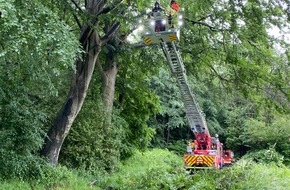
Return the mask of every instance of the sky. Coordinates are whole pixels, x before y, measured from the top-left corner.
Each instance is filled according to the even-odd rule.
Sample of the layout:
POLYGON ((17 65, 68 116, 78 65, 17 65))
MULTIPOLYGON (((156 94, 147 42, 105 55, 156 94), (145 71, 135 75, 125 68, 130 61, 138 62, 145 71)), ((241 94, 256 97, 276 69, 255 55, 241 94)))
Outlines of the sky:
POLYGON ((272 28, 268 30, 268 31, 270 35, 275 37, 276 38, 286 41, 288 43, 290 43, 290 30, 285 28, 285 29, 280 30, 278 27, 272 27, 272 28))

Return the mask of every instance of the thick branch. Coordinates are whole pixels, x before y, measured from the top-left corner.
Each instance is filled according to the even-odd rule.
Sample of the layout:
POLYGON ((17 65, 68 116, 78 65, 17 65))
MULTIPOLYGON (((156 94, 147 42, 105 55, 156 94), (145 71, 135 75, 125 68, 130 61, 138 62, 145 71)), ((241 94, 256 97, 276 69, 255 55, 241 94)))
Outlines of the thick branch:
MULTIPOLYGON (((122 0, 120 0, 115 3, 112 3, 112 5, 101 9, 95 16, 96 17, 92 20, 91 25, 93 26, 97 23, 98 19, 98 16, 105 14, 113 10, 124 1, 122 0)), ((121 24, 115 21, 107 33, 102 37, 102 41, 101 41, 103 44, 107 42, 111 36, 119 27, 120 25, 121 24)), ((83 44, 89 35, 88 35, 91 31, 92 29, 88 25, 82 34, 82 36, 80 38, 80 43, 83 44)))
POLYGON ((101 39, 101 45, 107 43, 112 35, 119 29, 120 25, 120 23, 116 21, 114 21, 114 22, 111 26, 108 31, 101 39))
POLYGON ((80 38, 80 40, 79 40, 83 47, 84 45, 85 47, 85 43, 88 38, 89 38, 90 34, 92 31, 91 27, 87 26, 83 26, 85 27, 84 33, 83 31, 82 34, 80 38))
POLYGON ((80 21, 76 15, 76 14, 73 13, 73 16, 75 19, 79 28, 81 29, 82 25, 81 25, 80 21))

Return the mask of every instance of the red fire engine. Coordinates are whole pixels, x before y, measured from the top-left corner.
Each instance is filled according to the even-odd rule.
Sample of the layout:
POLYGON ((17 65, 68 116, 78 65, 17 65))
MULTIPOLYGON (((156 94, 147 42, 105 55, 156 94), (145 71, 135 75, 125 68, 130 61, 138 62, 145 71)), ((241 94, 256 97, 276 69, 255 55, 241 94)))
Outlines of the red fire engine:
POLYGON ((152 12, 148 14, 148 18, 139 21, 140 25, 138 31, 140 32, 145 45, 160 45, 163 51, 172 74, 176 78, 181 94, 185 109, 186 114, 190 128, 195 136, 194 142, 189 144, 187 148, 187 152, 184 156, 184 164, 186 169, 211 168, 220 168, 233 162, 233 152, 229 150, 223 150, 223 145, 219 140, 217 134, 215 137, 211 137, 205 119, 205 117, 196 100, 196 99, 189 86, 187 80, 186 72, 183 64, 177 44, 179 40, 179 35, 180 31, 179 28, 182 24, 182 17, 177 10, 166 14, 164 10, 160 6, 157 2, 152 12))

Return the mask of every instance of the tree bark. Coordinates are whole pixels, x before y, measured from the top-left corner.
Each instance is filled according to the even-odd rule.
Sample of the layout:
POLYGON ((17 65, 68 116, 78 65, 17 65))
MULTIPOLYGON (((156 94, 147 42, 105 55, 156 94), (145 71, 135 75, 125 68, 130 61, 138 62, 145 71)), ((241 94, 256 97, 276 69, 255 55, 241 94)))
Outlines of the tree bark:
POLYGON ((87 94, 88 87, 91 80, 96 60, 101 49, 98 43, 96 43, 98 38, 96 32, 92 32, 91 34, 88 34, 87 43, 85 43, 86 47, 84 47, 86 53, 83 53, 83 60, 79 58, 76 62, 76 72, 74 73, 68 96, 64 105, 53 124, 48 132, 44 147, 41 152, 41 155, 48 157, 49 161, 53 166, 57 165, 59 153, 64 140, 68 133, 70 129, 72 124, 79 112, 83 104, 85 98, 87 94))
POLYGON ((52 165, 56 166, 58 162, 59 153, 61 149, 63 143, 72 125, 82 106, 86 96, 87 92, 98 56, 101 50, 102 45, 106 44, 114 33, 118 29, 120 24, 116 21, 111 24, 105 32, 104 36, 100 37, 97 30, 98 16, 107 13, 115 7, 105 7, 107 0, 86 0, 85 3, 86 12, 91 15, 91 19, 88 24, 84 24, 81 29, 79 40, 84 52, 81 59, 80 57, 76 62, 76 70, 72 78, 72 82, 70 88, 69 94, 63 107, 58 114, 53 124, 49 130, 46 137, 44 146, 41 151, 41 155, 47 157, 52 165))
POLYGON ((113 107, 114 98, 115 90, 115 86, 118 69, 118 65, 115 61, 115 57, 118 55, 113 52, 109 52, 106 57, 106 62, 105 66, 106 68, 104 70, 99 62, 97 63, 98 67, 98 71, 100 72, 102 80, 102 90, 104 113, 104 120, 103 127, 104 129, 108 128, 111 123, 111 119, 113 107))

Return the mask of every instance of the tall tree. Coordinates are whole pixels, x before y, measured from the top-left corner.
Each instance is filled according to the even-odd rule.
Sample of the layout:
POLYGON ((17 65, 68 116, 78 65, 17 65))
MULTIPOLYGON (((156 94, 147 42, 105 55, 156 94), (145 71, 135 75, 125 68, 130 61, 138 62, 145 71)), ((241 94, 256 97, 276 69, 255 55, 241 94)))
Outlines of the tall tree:
MULTIPOLYGON (((70 89, 66 100, 63 107, 60 111, 52 126, 50 128, 47 135, 44 146, 41 152, 42 155, 48 157, 51 164, 56 165, 58 161, 59 154, 62 145, 70 129, 72 124, 82 107, 92 76, 97 59, 103 45, 107 43, 112 35, 119 27, 119 22, 115 21, 110 25, 103 35, 100 31, 99 20, 101 15, 109 13, 113 9, 121 2, 119 1, 113 2, 110 4, 105 0, 86 0, 84 5, 87 19, 80 25, 80 31, 79 42, 83 51, 81 55, 75 62, 75 72, 72 77, 70 89)), ((73 3, 78 9, 82 11, 82 7, 72 0, 73 3)))

